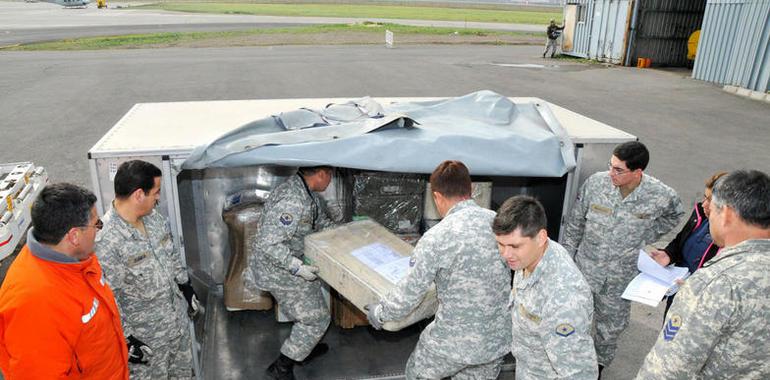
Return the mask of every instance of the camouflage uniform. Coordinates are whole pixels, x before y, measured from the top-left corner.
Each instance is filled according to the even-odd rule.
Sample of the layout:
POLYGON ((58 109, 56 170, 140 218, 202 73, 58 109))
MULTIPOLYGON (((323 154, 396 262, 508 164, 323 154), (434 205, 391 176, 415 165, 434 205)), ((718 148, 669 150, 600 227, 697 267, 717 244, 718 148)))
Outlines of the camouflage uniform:
POLYGON ((594 296, 595 343, 598 363, 605 366, 609 365, 614 357, 618 336, 627 327, 630 317, 630 302, 622 299, 621 295, 627 285, 638 273, 636 264, 639 249, 658 240, 661 236, 673 229, 684 214, 681 202, 675 191, 653 177, 644 174, 639 186, 626 197, 622 198, 620 191, 611 181, 607 171, 591 175, 582 186, 578 199, 573 208, 571 217, 565 227, 563 245, 574 258, 576 263, 590 286, 594 296))
POLYGON ((177 285, 188 282, 188 275, 181 261, 180 252, 175 248, 167 219, 156 210, 142 218, 147 235, 143 234, 120 217, 112 206, 103 218, 104 228, 97 234, 95 250, 104 269, 105 276, 112 287, 121 313, 125 337, 132 335, 148 345, 153 351, 149 365, 129 363, 131 379, 188 379, 193 377, 193 366, 189 325, 190 320, 187 314, 188 305, 177 285))
POLYGON ((299 174, 291 177, 272 191, 260 219, 258 232, 254 240, 255 254, 249 257, 249 265, 254 274, 258 287, 271 293, 285 315, 295 322, 290 335, 281 348, 281 353, 296 361, 303 361, 323 336, 330 322, 330 314, 322 295, 320 281, 307 281, 290 273, 294 257, 302 260, 304 249, 304 236, 332 225, 317 195, 309 190, 299 174))
POLYGON ((767 298, 770 293, 770 239, 745 241, 732 247, 723 249, 718 255, 693 274, 679 292, 668 315, 664 328, 638 374, 637 379, 770 379, 770 345, 767 341, 767 324, 770 319, 770 303, 767 298))
POLYGON ((454 378, 495 379, 499 373, 502 356, 506 354, 510 346, 510 317, 505 304, 510 290, 511 276, 510 271, 500 257, 491 227, 495 212, 478 207, 473 200, 467 200, 454 205, 441 222, 426 232, 414 249, 412 267, 407 275, 381 301, 380 318, 384 321, 399 320, 409 314, 419 303, 435 281, 439 305, 434 321, 425 328, 407 364, 406 379, 454 377, 454 378))
POLYGON ((509 306, 512 316, 512 352, 516 360, 516 379, 596 379, 598 375, 596 354, 591 336, 593 306, 591 289, 565 249, 556 242, 549 240, 546 252, 532 273, 526 275, 523 270, 516 271, 509 306))

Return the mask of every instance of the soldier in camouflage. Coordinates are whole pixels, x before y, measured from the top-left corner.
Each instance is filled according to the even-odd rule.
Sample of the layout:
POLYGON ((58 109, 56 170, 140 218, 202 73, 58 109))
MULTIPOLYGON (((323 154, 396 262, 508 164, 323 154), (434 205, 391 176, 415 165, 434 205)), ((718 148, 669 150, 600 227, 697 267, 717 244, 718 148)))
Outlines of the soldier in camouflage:
POLYGON ((167 219, 155 209, 160 193, 161 171, 155 166, 147 162, 135 160, 126 162, 119 167, 114 180, 116 198, 103 218, 104 227, 97 236, 95 250, 104 268, 104 274, 114 291, 116 299, 121 311, 122 323, 129 347, 130 377, 134 379, 189 379, 194 377, 188 311, 194 313, 199 307, 179 252, 174 245, 167 219))
POLYGON ((471 179, 467 168, 460 161, 445 161, 439 165, 429 178, 436 206, 443 220, 424 234, 414 250, 409 272, 379 303, 368 306, 368 318, 373 327, 379 329, 384 321, 400 320, 406 316, 419 304, 430 287, 435 282, 439 304, 434 321, 425 328, 406 366, 406 379, 438 379, 451 376, 455 379, 496 379, 500 371, 503 357, 511 346, 510 319, 506 306, 511 282, 510 272, 499 256, 491 226, 495 212, 481 208, 471 198, 471 179))
POLYGON ((630 302, 622 299, 621 295, 629 282, 638 274, 636 264, 639 250, 648 244, 654 243, 663 235, 673 229, 684 214, 681 202, 675 191, 658 180, 643 173, 649 161, 649 152, 642 143, 634 141, 621 144, 616 147, 610 160, 608 172, 599 172, 589 177, 582 186, 564 232, 563 245, 574 258, 575 262, 593 291, 595 328, 594 339, 600 372, 613 361, 617 344, 617 339, 627 326, 630 318, 630 302))
POLYGON ((718 180, 713 190, 709 218, 711 235, 715 243, 724 249, 689 278, 676 297, 660 335, 638 374, 637 379, 770 379, 770 345, 767 341, 767 328, 770 317, 770 303, 767 298, 770 291, 770 180, 768 174, 757 171, 736 171, 718 180))
POLYGON ((328 328, 330 321, 330 313, 322 295, 320 282, 316 275, 319 268, 304 264, 304 236, 333 225, 316 193, 324 191, 331 181, 333 169, 329 166, 301 168, 298 174, 291 177, 272 191, 260 219, 258 232, 254 240, 256 254, 249 257, 249 267, 253 272, 258 287, 272 294, 284 314, 294 321, 290 336, 283 343, 279 356, 267 369, 268 377, 278 379, 294 379, 293 368, 295 364, 306 360, 311 353, 314 358, 329 349, 325 344, 318 344, 328 328))
POLYGON ((576 379, 595 380, 598 375, 596 353, 591 335, 593 308, 591 289, 565 249, 547 237, 545 209, 536 199, 526 196, 516 196, 505 201, 498 211, 492 227, 496 237, 501 256, 515 272, 512 290, 508 306, 512 317, 512 352, 516 360, 516 379, 576 379))

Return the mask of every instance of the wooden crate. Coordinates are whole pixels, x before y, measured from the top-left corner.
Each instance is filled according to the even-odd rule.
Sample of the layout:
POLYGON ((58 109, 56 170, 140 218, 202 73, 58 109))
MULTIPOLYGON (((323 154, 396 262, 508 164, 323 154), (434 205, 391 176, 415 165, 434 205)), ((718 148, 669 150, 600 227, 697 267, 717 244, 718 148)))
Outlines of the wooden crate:
POLYGON ((354 305, 337 292, 332 289, 331 296, 331 308, 332 318, 334 325, 344 329, 349 329, 360 326, 368 326, 369 324, 366 314, 361 311, 354 305))

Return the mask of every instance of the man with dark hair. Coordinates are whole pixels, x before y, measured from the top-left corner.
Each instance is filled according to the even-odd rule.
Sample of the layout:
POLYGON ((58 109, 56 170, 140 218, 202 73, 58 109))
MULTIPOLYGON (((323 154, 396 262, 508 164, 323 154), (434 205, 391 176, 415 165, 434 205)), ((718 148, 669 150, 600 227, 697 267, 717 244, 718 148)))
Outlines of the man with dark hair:
POLYGON ((409 272, 379 303, 368 306, 368 318, 374 329, 380 329, 384 321, 399 320, 408 315, 422 300, 430 288, 435 283, 439 304, 434 320, 424 330, 406 365, 406 379, 438 379, 446 377, 457 379, 494 379, 498 377, 503 357, 510 348, 510 319, 506 306, 506 301, 510 292, 510 272, 499 257, 491 225, 495 213, 477 205, 471 198, 471 179, 467 167, 460 161, 444 161, 435 169, 430 178, 433 199, 442 220, 424 234, 414 249, 409 272))
POLYGON ((767 341, 767 328, 770 317, 770 276, 770 176, 763 172, 752 170, 733 172, 719 179, 713 189, 709 218, 711 235, 715 243, 723 248, 716 257, 707 262, 686 281, 669 311, 669 316, 659 337, 638 374, 637 379, 723 379, 727 378, 746 379, 770 379, 770 345, 767 341))
POLYGON ((528 196, 515 196, 505 201, 498 211, 492 225, 496 238, 500 254, 514 272, 513 288, 508 305, 512 319, 512 352, 516 360, 516 379, 579 379, 594 380, 598 377, 596 355, 591 334, 593 307, 591 289, 565 249, 560 245, 548 238, 545 210, 537 200, 528 196))
POLYGON ((139 160, 131 160, 123 163, 115 175, 114 186, 115 197, 119 199, 125 199, 129 197, 139 189, 145 194, 149 194, 155 187, 156 179, 160 179, 162 175, 161 170, 156 166, 147 162, 139 160))
POLYGON ((617 345, 617 339, 627 326, 630 318, 630 302, 620 298, 628 283, 639 273, 636 264, 640 248, 655 242, 677 225, 684 213, 681 202, 675 191, 657 179, 643 173, 649 161, 649 152, 641 142, 632 141, 618 145, 614 150, 608 165, 610 170, 593 174, 583 184, 564 230, 563 245, 572 256, 592 289, 594 300, 594 340, 600 372, 613 361, 617 345))
POLYGON ((116 197, 104 217, 104 227, 97 237, 97 252, 105 268, 106 277, 113 288, 122 313, 123 327, 129 343, 129 367, 132 379, 188 379, 193 377, 193 364, 191 338, 189 327, 190 316, 197 312, 199 305, 180 255, 180 251, 175 247, 167 218, 154 209, 160 197, 162 171, 153 164, 138 159, 122 163, 115 174, 114 185, 116 197))
POLYGON ((255 254, 249 257, 249 267, 252 271, 258 287, 271 293, 284 314, 294 321, 290 335, 283 343, 279 356, 267 369, 266 376, 275 379, 294 379, 293 369, 295 365, 309 360, 326 352, 328 348, 324 343, 318 344, 330 324, 330 315, 322 294, 320 282, 317 277, 318 268, 304 263, 304 236, 333 225, 317 193, 325 190, 331 181, 334 169, 328 166, 300 168, 298 173, 275 188, 271 193, 260 218, 258 231, 254 240, 255 254))
POLYGON ((45 186, 33 204, 31 212, 32 228, 28 233, 26 244, 10 267, 0 290, 0 367, 6 379, 56 379, 67 378, 90 379, 128 379, 127 352, 118 309, 111 289, 104 280, 101 267, 93 249, 96 231, 103 227, 94 207, 97 198, 89 191, 66 182, 45 186))

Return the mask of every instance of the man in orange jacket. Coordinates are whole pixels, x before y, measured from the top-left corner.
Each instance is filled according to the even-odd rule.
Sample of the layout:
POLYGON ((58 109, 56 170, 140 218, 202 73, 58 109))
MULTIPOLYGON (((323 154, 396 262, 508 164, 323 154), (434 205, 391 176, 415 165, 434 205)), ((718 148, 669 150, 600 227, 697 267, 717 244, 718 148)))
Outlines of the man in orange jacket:
POLYGON ((32 206, 31 214, 33 227, 28 233, 27 242, 10 268, 0 290, 0 367, 6 380, 27 379, 128 379, 127 347, 121 326, 120 317, 112 291, 104 279, 100 265, 93 251, 95 232, 102 227, 94 206, 97 198, 89 191, 71 184, 61 183, 45 187, 32 206))

